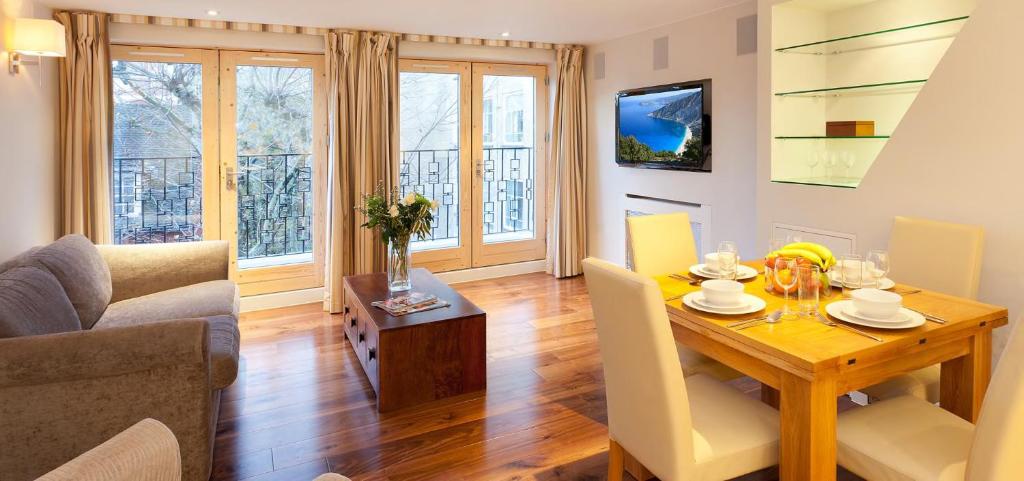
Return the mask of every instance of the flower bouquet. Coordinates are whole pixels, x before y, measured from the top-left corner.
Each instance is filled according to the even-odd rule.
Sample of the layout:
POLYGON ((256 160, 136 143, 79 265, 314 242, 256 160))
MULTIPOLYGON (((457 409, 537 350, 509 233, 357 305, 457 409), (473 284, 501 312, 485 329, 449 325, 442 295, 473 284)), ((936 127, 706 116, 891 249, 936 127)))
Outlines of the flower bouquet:
POLYGON ((381 241, 387 246, 388 258, 387 272, 390 291, 406 291, 411 289, 410 267, 410 242, 413 237, 428 238, 431 234, 431 228, 434 218, 433 212, 437 209, 437 202, 412 191, 402 198, 396 188, 387 193, 380 183, 373 193, 364 195, 362 205, 356 209, 366 217, 366 222, 361 227, 378 230, 381 241))

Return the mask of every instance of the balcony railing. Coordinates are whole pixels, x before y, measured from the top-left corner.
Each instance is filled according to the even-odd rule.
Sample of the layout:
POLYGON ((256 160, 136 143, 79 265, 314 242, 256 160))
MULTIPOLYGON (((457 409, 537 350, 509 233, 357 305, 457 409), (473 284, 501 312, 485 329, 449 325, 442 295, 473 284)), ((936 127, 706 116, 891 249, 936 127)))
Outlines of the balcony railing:
MULTIPOLYGON (((312 225, 313 203, 311 159, 308 153, 238 155, 237 191, 238 257, 241 261, 311 253, 313 248, 312 225)), ((114 215, 114 242, 119 243, 153 243, 202 240, 202 160, 199 156, 187 157, 133 158, 115 158, 113 179, 114 215)))
POLYGON ((202 215, 202 160, 197 157, 136 158, 114 158, 112 179, 114 230, 114 242, 120 244, 178 242, 201 240, 203 236, 202 215))
POLYGON ((535 193, 535 177, 536 167, 533 147, 484 148, 483 183, 483 205, 484 241, 514 240, 526 237, 533 237, 536 218, 534 197, 535 193))
POLYGON ((430 241, 434 247, 453 247, 458 245, 459 233, 459 149, 449 149, 447 150, 410 150, 401 152, 399 175, 399 186, 402 197, 414 191, 426 197, 438 201, 439 207, 435 215, 429 239, 414 239, 414 248, 423 246, 425 241, 430 241))
MULTIPOLYGON (((483 182, 483 211, 485 240, 513 239, 532 233, 535 225, 534 188, 535 159, 533 147, 497 147, 484 149, 483 182)), ((401 152, 399 180, 400 191, 403 196, 413 191, 438 201, 439 207, 430 239, 419 239, 413 244, 429 244, 426 248, 453 247, 458 245, 459 231, 459 154, 458 148, 437 150, 407 150, 401 152)))
POLYGON ((303 153, 238 155, 238 260, 285 256, 311 253, 313 248, 312 224, 313 204, 311 155, 303 153))

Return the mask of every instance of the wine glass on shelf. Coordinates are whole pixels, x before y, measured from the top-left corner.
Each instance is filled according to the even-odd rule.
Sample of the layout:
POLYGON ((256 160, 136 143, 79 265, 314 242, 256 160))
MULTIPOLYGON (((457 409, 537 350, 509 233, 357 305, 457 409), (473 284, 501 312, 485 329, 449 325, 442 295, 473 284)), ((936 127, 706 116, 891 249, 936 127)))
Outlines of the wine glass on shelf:
POLYGON ((868 251, 866 259, 865 274, 868 275, 873 284, 872 285, 877 288, 881 288, 881 283, 886 277, 890 269, 890 264, 888 251, 877 249, 868 251))
POLYGON ((814 176, 814 169, 821 161, 819 152, 812 150, 807 156, 806 163, 808 167, 808 178, 813 180, 814 176))
POLYGON ((834 179, 835 169, 838 161, 836 152, 824 152, 824 160, 826 179, 830 182, 834 179))
POLYGON ((776 285, 783 290, 784 296, 784 301, 782 311, 783 316, 788 316, 791 311, 789 304, 789 293, 797 284, 798 278, 796 270, 798 264, 796 259, 790 258, 785 258, 780 256, 776 260, 774 267, 774 276, 776 285))
POLYGON ((846 177, 848 178, 852 177, 852 168, 856 163, 856 157, 852 152, 848 151, 843 151, 840 156, 841 161, 845 168, 846 177))
POLYGON ((738 265, 739 259, 737 245, 731 241, 723 241, 719 243, 717 252, 718 258, 720 279, 736 280, 737 276, 738 265))

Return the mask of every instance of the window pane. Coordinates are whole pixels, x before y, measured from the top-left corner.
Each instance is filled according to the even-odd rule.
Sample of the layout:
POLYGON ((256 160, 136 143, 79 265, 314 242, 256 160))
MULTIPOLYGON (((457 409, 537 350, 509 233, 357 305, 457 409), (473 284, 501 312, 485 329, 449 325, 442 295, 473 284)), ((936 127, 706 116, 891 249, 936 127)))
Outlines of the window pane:
POLYGON ((399 184, 402 196, 414 191, 437 201, 439 206, 432 229, 432 235, 429 239, 416 238, 411 245, 412 250, 423 250, 456 247, 460 245, 459 232, 459 190, 460 75, 449 73, 433 73, 401 72, 400 77, 400 136, 401 152, 399 184))
POLYGON ((121 244, 201 240, 203 235, 202 216, 202 83, 201 66, 197 64, 121 61, 113 61, 114 112, 112 192, 114 213, 114 242, 121 244))
POLYGON ((491 104, 492 118, 483 122, 483 137, 494 142, 485 142, 483 174, 483 242, 492 243, 531 239, 535 238, 535 173, 536 169, 535 148, 535 98, 535 77, 501 76, 485 76, 483 78, 483 105, 491 104))
POLYGON ((312 262, 314 201, 312 185, 313 171, 312 145, 313 133, 313 73, 311 68, 242 65, 236 68, 237 95, 236 112, 238 179, 237 185, 238 205, 238 264, 241 269, 299 263, 312 262))

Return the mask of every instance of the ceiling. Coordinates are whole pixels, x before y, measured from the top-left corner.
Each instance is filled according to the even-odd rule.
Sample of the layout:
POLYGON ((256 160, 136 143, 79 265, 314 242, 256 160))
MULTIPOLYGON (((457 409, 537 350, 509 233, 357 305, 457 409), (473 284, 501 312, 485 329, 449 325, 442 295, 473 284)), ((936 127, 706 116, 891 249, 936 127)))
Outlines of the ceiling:
POLYGON ((541 41, 557 43, 594 43, 646 30, 741 2, 737 0, 145 0, 41 0, 40 2, 56 8, 79 8, 116 13, 195 18, 210 18, 206 12, 211 9, 219 11, 217 19, 236 21, 324 27, 338 27, 383 30, 411 33, 488 38, 501 38, 501 32, 509 32, 509 39, 541 41))

